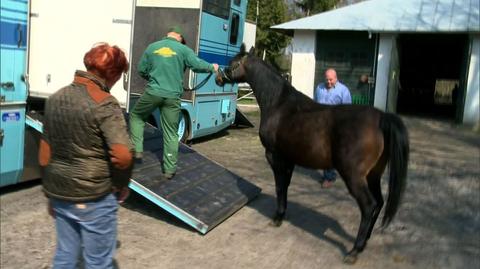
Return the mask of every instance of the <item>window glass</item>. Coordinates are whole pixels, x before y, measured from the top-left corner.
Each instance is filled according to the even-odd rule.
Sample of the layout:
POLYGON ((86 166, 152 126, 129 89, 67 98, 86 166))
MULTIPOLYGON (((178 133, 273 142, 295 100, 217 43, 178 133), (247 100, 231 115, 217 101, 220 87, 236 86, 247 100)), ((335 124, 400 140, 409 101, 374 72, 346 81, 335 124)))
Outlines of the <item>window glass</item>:
POLYGON ((230 42, 232 44, 237 44, 238 37, 239 27, 240 18, 238 14, 233 14, 231 23, 230 42))
POLYGON ((229 18, 230 4, 230 0, 204 0, 203 3, 203 11, 204 11, 215 16, 221 17, 222 18, 227 19, 229 18))

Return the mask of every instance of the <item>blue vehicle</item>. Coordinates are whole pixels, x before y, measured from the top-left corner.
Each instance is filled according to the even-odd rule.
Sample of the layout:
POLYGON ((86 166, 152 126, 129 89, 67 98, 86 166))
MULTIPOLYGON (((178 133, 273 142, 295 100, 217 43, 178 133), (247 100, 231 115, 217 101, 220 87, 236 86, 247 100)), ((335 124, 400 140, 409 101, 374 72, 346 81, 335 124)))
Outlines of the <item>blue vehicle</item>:
POLYGON ((27 46, 28 4, 27 0, 1 0, 0 5, 1 14, 0 21, 0 31, 1 39, 0 49, 1 69, 0 81, 1 85, 0 94, 0 167, 1 171, 0 186, 8 185, 29 179, 32 177, 38 177, 38 174, 33 175, 29 172, 33 161, 24 155, 31 149, 24 147, 26 141, 31 141, 32 139, 29 129, 26 124, 27 90, 26 78, 27 46))
MULTIPOLYGON (((217 63, 221 66, 226 66, 231 58, 239 52, 243 38, 247 4, 247 0, 206 0, 202 1, 184 1, 181 7, 170 6, 169 1, 136 1, 133 27, 131 60, 132 66, 129 91, 133 103, 144 90, 145 81, 137 75, 136 67, 140 57, 145 49, 149 44, 162 38, 171 25, 180 25, 185 31, 184 36, 188 46, 198 53, 199 57, 209 62, 217 63), (145 31, 145 29, 156 29, 155 33, 145 31)), ((181 107, 182 111, 179 127, 179 138, 184 141, 215 133, 230 126, 235 120, 236 111, 237 85, 220 87, 215 84, 213 75, 205 84, 201 83, 207 78, 208 74, 195 74, 187 71, 184 81, 184 85, 191 88, 199 84, 204 84, 200 88, 192 92, 186 91, 182 97, 181 107)), ((154 126, 159 126, 159 112, 155 112, 150 121, 154 126)))
MULTIPOLYGON (((169 27, 173 25, 180 25, 184 30, 187 43, 204 60, 226 66, 231 58, 238 52, 243 39, 247 0, 106 0, 98 1, 94 0, 72 1, 66 4, 64 0, 39 1, 35 0, 1 0, 1 44, 0 163, 0 187, 31 179, 40 178, 40 170, 37 163, 38 144, 42 129, 41 117, 45 100, 58 89, 71 82, 74 70, 84 68, 80 57, 96 42, 103 41, 118 45, 129 54, 131 69, 127 78, 115 85, 111 92, 127 110, 143 91, 146 82, 138 76, 136 69, 139 58, 148 44, 164 37, 169 27), (98 11, 90 9, 92 5, 99 6, 98 11)), ((213 75, 204 85, 195 91, 186 91, 182 99, 179 137, 184 141, 212 134, 228 127, 235 121, 236 109, 237 86, 228 85, 224 87, 216 86, 213 75)), ((187 70, 184 81, 186 88, 192 88, 204 80, 208 74, 195 74, 187 70)), ((149 121, 159 127, 159 112, 155 112, 149 121)))

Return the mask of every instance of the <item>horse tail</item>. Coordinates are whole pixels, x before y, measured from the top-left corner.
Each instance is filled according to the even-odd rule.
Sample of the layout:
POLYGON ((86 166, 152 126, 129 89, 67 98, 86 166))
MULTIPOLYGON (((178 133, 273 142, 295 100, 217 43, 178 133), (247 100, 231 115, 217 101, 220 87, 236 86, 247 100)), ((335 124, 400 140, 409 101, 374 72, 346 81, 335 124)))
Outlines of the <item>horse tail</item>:
POLYGON ((386 151, 389 161, 389 189, 388 197, 382 222, 382 226, 384 227, 388 226, 398 210, 399 205, 405 189, 408 165, 409 153, 409 139, 407 130, 401 119, 397 115, 389 113, 383 113, 380 122, 380 128, 382 129, 384 137, 384 151, 386 151))

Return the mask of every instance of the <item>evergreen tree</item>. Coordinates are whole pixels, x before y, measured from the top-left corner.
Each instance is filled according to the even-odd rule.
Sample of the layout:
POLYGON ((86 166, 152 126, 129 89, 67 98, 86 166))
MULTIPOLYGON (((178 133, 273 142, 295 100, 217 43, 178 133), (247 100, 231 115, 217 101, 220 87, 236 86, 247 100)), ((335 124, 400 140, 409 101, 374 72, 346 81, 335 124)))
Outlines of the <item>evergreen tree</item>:
POLYGON ((247 15, 247 20, 256 21, 257 25, 256 36, 256 51, 258 56, 262 57, 264 52, 266 61, 278 68, 278 65, 276 59, 280 56, 283 49, 290 43, 290 37, 274 31, 269 27, 288 21, 287 12, 287 6, 283 0, 250 0, 248 4, 247 15), (257 4, 258 1, 259 12, 258 17, 256 16, 257 4))
POLYGON ((303 11, 306 16, 310 16, 315 14, 333 9, 335 6, 339 1, 340 0, 295 0, 295 4, 303 11))

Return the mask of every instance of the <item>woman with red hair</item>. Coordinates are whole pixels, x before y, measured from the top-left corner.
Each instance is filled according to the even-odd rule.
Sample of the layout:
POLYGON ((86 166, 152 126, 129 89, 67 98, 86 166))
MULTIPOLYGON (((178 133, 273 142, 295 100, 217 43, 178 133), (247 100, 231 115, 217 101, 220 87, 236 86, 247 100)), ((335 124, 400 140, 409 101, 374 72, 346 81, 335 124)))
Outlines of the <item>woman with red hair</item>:
POLYGON ((47 99, 45 110, 44 135, 40 143, 39 162, 44 169, 43 182, 43 190, 49 201, 49 213, 55 218, 57 235, 57 246, 52 268, 76 268, 79 256, 83 249, 83 258, 86 268, 113 268, 113 259, 116 246, 118 203, 124 201, 129 193, 128 185, 132 168, 132 150, 123 113, 117 100, 109 93, 111 88, 128 69, 128 62, 123 51, 116 46, 101 43, 95 46, 84 55, 84 63, 87 71, 76 71, 73 83, 59 90, 47 99))

